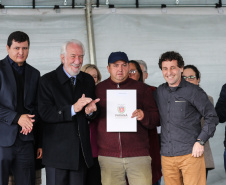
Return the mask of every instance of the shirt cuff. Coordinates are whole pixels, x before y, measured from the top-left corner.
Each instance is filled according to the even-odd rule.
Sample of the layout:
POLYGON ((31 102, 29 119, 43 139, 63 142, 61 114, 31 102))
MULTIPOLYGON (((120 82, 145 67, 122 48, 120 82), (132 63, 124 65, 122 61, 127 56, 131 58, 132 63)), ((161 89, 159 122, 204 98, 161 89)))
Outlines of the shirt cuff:
POLYGON ((209 137, 206 133, 205 135, 205 132, 201 132, 199 136, 198 135, 197 139, 200 139, 206 143, 208 141, 209 137))
POLYGON ((93 113, 92 111, 89 115, 88 113, 88 116, 92 116, 93 114, 93 113))
POLYGON ((72 104, 71 109, 71 115, 72 117, 77 114, 76 113, 74 110, 74 109, 72 104))

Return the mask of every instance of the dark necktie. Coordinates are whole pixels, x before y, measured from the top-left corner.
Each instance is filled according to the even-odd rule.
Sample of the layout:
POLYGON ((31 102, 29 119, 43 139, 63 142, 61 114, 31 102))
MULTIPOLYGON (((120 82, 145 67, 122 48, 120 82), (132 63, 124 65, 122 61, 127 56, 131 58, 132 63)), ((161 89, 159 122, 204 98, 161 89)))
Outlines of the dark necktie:
POLYGON ((73 91, 75 90, 76 80, 76 78, 74 77, 70 77, 70 80, 73 91))
POLYGON ((75 77, 70 77, 71 85, 74 86, 75 86, 75 77))

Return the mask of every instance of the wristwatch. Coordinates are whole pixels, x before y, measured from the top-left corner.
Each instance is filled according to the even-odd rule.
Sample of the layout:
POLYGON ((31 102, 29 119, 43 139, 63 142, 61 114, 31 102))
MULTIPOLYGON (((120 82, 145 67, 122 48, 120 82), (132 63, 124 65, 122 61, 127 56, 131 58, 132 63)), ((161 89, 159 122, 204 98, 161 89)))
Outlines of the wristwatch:
POLYGON ((205 144, 205 142, 201 140, 196 140, 196 143, 197 141, 200 145, 204 146, 205 144))

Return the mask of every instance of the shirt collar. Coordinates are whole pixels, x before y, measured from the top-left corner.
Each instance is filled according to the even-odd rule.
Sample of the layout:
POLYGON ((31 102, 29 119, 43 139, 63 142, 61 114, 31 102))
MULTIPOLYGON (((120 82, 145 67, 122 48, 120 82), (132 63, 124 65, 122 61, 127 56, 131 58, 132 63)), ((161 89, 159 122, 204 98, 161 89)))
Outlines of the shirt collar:
POLYGON ((184 87, 188 84, 186 83, 190 83, 188 82, 183 78, 181 78, 181 81, 178 87, 184 87))
POLYGON ((22 66, 20 66, 9 57, 9 54, 7 57, 9 62, 16 71, 20 74, 22 74, 24 70, 24 66, 26 65, 26 61, 25 60, 22 66))
MULTIPOLYGON (((181 80, 180 84, 176 87, 175 87, 177 91, 178 88, 185 87, 187 82, 184 78, 181 78, 181 80)), ((165 87, 167 87, 170 91, 170 88, 167 82, 165 83, 165 87)), ((188 83, 189 83, 189 82, 188 81, 188 83)))
MULTIPOLYGON (((63 70, 68 77, 69 78, 73 77, 68 73, 66 71, 64 68, 64 67, 63 65, 63 70)), ((76 80, 76 76, 78 75, 72 76, 75 78, 76 80)))
POLYGON ((127 83, 130 79, 128 76, 127 79, 126 78, 123 82, 119 82, 117 83, 112 80, 110 76, 109 78, 112 84, 117 84, 122 85, 127 83))

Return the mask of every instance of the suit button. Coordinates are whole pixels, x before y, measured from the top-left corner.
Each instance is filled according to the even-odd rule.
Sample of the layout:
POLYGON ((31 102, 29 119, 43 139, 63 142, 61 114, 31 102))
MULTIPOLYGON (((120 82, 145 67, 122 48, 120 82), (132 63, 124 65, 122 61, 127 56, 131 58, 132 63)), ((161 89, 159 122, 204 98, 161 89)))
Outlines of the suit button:
POLYGON ((62 114, 62 111, 59 111, 58 114, 62 114))

